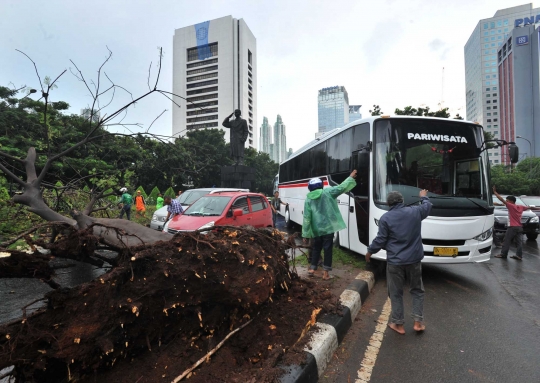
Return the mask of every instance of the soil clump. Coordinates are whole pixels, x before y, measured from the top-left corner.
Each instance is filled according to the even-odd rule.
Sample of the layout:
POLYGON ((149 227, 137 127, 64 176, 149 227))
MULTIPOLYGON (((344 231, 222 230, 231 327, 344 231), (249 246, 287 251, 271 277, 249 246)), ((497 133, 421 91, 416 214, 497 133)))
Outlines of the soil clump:
MULTIPOLYGON (((253 319, 251 323, 230 338, 221 349, 190 375, 191 382, 271 382, 280 374, 279 364, 299 363, 303 361, 302 347, 308 336, 299 339, 308 321, 319 312, 339 312, 338 299, 323 287, 300 279, 289 268, 287 250, 291 245, 283 241, 282 233, 276 230, 230 227, 224 227, 208 233, 181 233, 167 241, 127 248, 118 257, 116 267, 96 280, 70 289, 58 289, 47 294, 47 307, 33 316, 0 328, 0 369, 14 365, 13 376, 20 382, 110 381, 125 382, 144 382, 171 381, 217 345, 230 331, 253 319)), ((91 247, 91 231, 69 236, 64 248, 91 247)))

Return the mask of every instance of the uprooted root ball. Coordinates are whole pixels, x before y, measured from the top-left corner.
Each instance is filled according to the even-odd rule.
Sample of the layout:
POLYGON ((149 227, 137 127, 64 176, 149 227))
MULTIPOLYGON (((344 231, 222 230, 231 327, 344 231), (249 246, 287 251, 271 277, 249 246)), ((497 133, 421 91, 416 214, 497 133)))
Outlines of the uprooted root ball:
POLYGON ((22 381, 45 381, 52 382, 91 374, 95 371, 113 366, 119 358, 134 358, 150 349, 170 341, 179 334, 192 342, 203 337, 212 337, 215 332, 235 328, 257 314, 259 306, 272 299, 272 294, 289 289, 291 281, 286 252, 280 232, 274 230, 245 228, 220 228, 207 234, 194 233, 178 234, 170 241, 129 248, 129 255, 112 271, 89 283, 70 289, 61 289, 49 292, 47 310, 36 316, 0 329, 0 369, 15 364, 15 375, 22 381))

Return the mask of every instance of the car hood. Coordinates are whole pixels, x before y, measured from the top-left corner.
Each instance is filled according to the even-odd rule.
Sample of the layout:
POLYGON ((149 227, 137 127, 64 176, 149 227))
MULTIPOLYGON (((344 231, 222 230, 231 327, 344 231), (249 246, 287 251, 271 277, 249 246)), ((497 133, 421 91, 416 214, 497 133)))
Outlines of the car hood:
MULTIPOLYGON (((508 211, 506 208, 496 207, 494 210, 494 216, 499 217, 507 217, 508 215, 508 211)), ((524 217, 534 217, 537 215, 530 210, 527 210, 522 213, 523 218, 524 217)))
MULTIPOLYGON (((156 210, 154 213, 157 217, 166 217, 168 212, 167 210, 168 206, 164 206, 161 208, 156 210)), ((191 205, 187 205, 181 204, 182 207, 184 211, 191 205)))
POLYGON ((221 218, 220 216, 195 216, 179 215, 181 216, 176 216, 168 223, 168 228, 175 230, 189 231, 193 231, 198 229, 204 225, 208 223, 213 221, 215 222, 221 218))

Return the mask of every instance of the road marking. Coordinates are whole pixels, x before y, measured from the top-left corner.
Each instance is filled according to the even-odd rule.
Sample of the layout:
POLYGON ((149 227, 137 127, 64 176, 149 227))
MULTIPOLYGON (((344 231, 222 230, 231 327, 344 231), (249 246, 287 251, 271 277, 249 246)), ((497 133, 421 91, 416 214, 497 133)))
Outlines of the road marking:
POLYGON ((388 298, 385 303, 377 321, 377 325, 366 349, 360 368, 357 373, 359 378, 355 380, 355 383, 366 383, 370 382, 372 372, 380 349, 391 311, 391 306, 389 298, 388 298))

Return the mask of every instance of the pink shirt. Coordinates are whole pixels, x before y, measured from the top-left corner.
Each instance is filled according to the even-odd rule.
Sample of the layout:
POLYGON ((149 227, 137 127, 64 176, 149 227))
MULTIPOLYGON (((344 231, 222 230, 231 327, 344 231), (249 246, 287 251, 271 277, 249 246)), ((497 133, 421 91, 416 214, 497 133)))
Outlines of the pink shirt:
POLYGON ((507 203, 506 206, 508 210, 509 218, 509 226, 517 226, 521 227, 522 226, 521 221, 521 219, 523 211, 527 210, 530 208, 526 206, 522 206, 510 203, 507 203))

